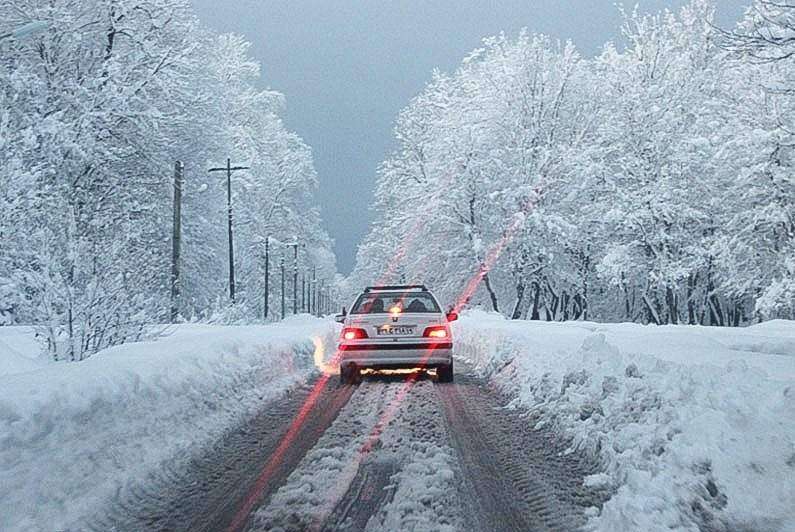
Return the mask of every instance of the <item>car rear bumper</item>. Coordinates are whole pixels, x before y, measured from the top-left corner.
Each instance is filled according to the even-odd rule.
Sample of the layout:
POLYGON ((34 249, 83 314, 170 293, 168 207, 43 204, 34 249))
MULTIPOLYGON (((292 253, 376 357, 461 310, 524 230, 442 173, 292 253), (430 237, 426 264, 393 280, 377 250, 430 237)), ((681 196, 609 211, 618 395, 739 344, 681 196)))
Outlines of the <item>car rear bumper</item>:
POLYGON ((444 365, 449 365, 452 361, 453 348, 450 342, 431 344, 399 344, 395 343, 369 344, 343 344, 339 345, 340 365, 354 364, 361 368, 371 368, 434 367, 444 365))

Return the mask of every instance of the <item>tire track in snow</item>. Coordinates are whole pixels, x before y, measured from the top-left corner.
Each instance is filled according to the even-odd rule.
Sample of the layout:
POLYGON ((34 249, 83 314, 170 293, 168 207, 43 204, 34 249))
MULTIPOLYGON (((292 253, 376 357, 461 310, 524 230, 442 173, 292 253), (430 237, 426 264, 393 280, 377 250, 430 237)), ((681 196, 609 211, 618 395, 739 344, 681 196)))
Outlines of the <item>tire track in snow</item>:
MULTIPOLYGON (((438 384, 425 377, 406 380, 405 376, 367 378, 360 387, 327 385, 261 493, 260 505, 247 524, 249 530, 444 530, 573 530, 584 522, 584 508, 602 503, 598 495, 582 486, 583 478, 596 470, 592 464, 575 454, 564 454, 566 442, 550 431, 536 430, 521 412, 504 409, 505 399, 472 376, 457 374, 457 384, 438 384)), ((231 432, 204 455, 167 465, 155 479, 119 494, 115 512, 95 523, 95 530, 225 530, 289 427, 290 423, 311 392, 308 386, 266 406, 253 422, 231 432)))
POLYGON ((361 465, 349 488, 346 492, 322 527, 322 531, 363 530, 372 516, 394 493, 393 486, 389 485, 390 479, 394 473, 397 466, 393 461, 375 459, 373 460, 365 460, 361 465))
POLYGON ((353 530, 452 530, 459 528, 460 507, 454 472, 452 449, 447 446, 443 412, 433 384, 427 378, 417 381, 400 376, 366 379, 332 426, 268 504, 255 512, 249 530, 280 530, 287 531, 310 530, 338 531, 353 530))
MULTIPOLYGON (((227 432, 223 438, 197 456, 188 457, 164 463, 161 471, 151 476, 143 483, 134 485, 118 492, 107 513, 90 521, 84 528, 99 531, 217 531, 226 529, 254 485, 263 466, 276 450, 294 418, 311 394, 314 382, 309 382, 264 405, 258 414, 243 425, 227 432)), ((266 497, 276 489, 327 429, 349 398, 354 389, 327 384, 318 396, 317 403, 303 422, 298 435, 261 491, 261 496, 266 497)))
POLYGON ((461 482, 461 471, 455 462, 454 451, 449 445, 450 438, 444 419, 444 412, 437 391, 437 385, 426 378, 414 382, 395 416, 390 420, 381 437, 382 444, 376 458, 396 464, 396 471, 387 487, 390 495, 378 511, 372 514, 365 527, 367 531, 395 530, 408 531, 422 531, 433 530, 444 531, 463 530, 464 526, 461 492, 458 487, 461 482))
POLYGON ((253 513, 247 530, 264 530, 302 531, 320 528, 353 483, 358 471, 359 462, 357 454, 368 439, 373 428, 399 389, 380 383, 358 387, 333 424, 326 430, 313 449, 309 451, 280 488, 253 513))
POLYGON ((568 442, 549 430, 537 430, 522 412, 505 409, 506 399, 472 376, 459 375, 457 384, 432 383, 428 378, 406 380, 405 376, 366 378, 336 420, 276 494, 254 514, 250 530, 318 530, 328 531, 425 530, 453 531, 474 528, 481 530, 575 530, 585 523, 585 509, 601 504, 604 495, 583 486, 584 477, 596 471, 595 464, 575 453, 565 452, 568 442))
POLYGON ((464 473, 465 487, 473 511, 471 517, 481 524, 479 529, 501 531, 521 530, 529 531, 574 530, 585 525, 585 509, 603 503, 603 494, 585 487, 583 483, 586 476, 596 472, 596 465, 584 457, 566 450, 567 442, 553 432, 533 428, 532 421, 522 416, 520 412, 504 409, 507 401, 494 392, 486 389, 482 381, 467 375, 458 375, 456 384, 439 385, 448 425, 464 473))

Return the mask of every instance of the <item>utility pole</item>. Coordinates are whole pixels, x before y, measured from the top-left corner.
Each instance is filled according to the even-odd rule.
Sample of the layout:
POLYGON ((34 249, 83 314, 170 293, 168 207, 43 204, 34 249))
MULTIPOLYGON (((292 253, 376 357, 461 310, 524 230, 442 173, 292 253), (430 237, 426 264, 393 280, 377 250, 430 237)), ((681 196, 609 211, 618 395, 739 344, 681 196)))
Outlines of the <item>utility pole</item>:
POLYGON ((317 288, 316 273, 316 269, 313 265, 312 274, 310 300, 310 313, 313 314, 317 312, 317 288))
POLYGON ((264 290, 264 306, 263 317, 267 322, 269 310, 269 234, 265 240, 265 267, 264 290))
POLYGON ((171 306, 170 319, 171 323, 175 323, 178 315, 178 302, 180 294, 180 273, 179 268, 181 245, 181 200, 184 164, 180 161, 176 161, 174 169, 173 219, 171 275, 171 306))
POLYGON ((318 297, 319 300, 317 316, 320 317, 323 315, 324 305, 323 295, 324 287, 324 281, 320 280, 319 284, 318 297))
POLYGON ((239 166, 231 167, 231 159, 227 158, 227 162, 226 167, 211 168, 207 172, 226 171, 227 175, 227 201, 228 223, 228 240, 229 262, 229 289, 230 299, 233 304, 235 303, 235 286, 234 263, 233 237, 232 224, 233 216, 232 212, 231 191, 231 177, 232 171, 243 170, 249 169, 251 167, 239 166))
POLYGON ((298 296, 297 291, 298 269, 298 247, 299 245, 296 237, 296 241, 292 244, 294 253, 293 282, 293 315, 297 314, 298 310, 298 296))
POLYGON ((306 313, 306 273, 304 269, 301 274, 301 309, 302 313, 306 313))
POLYGON ((283 254, 280 261, 281 279, 281 319, 285 319, 285 262, 283 254))

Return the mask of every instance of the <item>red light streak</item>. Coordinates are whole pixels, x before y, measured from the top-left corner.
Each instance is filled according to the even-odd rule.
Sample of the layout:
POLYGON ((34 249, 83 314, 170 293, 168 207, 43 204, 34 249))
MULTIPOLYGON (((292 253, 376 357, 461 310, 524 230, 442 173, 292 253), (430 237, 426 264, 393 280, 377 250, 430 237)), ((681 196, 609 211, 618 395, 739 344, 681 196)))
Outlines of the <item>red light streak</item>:
MULTIPOLYGON (((332 496, 327 499, 322 512, 315 521, 312 530, 319 530, 323 522, 343 495, 352 480, 355 476, 361 463, 371 451, 384 429, 391 421, 405 397, 417 380, 417 373, 413 373, 406 380, 396 396, 390 403, 379 420, 373 427, 368 438, 360 448, 355 458, 345 469, 332 496)), ((535 198, 531 197, 524 205, 520 216, 515 217, 496 244, 489 250, 483 263, 476 274, 469 279, 457 301, 453 311, 457 312, 470 299, 480 282, 496 263, 503 251, 513 239, 524 222, 524 217, 535 204, 538 196, 538 189, 535 198)), ((426 352, 419 366, 424 367, 435 346, 431 346, 426 352)), ((402 256, 403 248, 396 254, 396 258, 402 256)))
MULTIPOLYGON (((268 484, 276 469, 283 459, 284 455, 297 436, 308 414, 314 407, 318 397, 330 379, 330 374, 324 373, 318 380, 275 451, 262 470, 249 494, 228 528, 229 532, 236 531, 241 527, 268 484)), ((484 277, 494 266, 504 250, 514 238, 524 222, 524 216, 534 206, 541 195, 536 187, 535 195, 529 198, 521 210, 521 216, 516 217, 497 242, 488 252, 477 272, 469 279, 454 306, 454 311, 458 312, 469 301, 484 277)), ((417 373, 411 374, 379 420, 373 427, 368 438, 360 448, 355 460, 345 469, 342 486, 348 486, 350 481, 355 475, 362 461, 369 453, 386 425, 390 422, 406 395, 416 382, 417 373)), ((408 247, 419 232, 420 221, 416 220, 387 266, 386 271, 377 285, 390 279, 405 255, 408 247)), ((313 528, 318 528, 336 503, 343 494, 328 499, 320 519, 313 528)), ((419 366, 423 367, 434 349, 430 347, 419 366)), ((340 354, 338 350, 333 361, 338 361, 340 354)))
MULTIPOLYGON (((373 449, 385 427, 390 423, 408 393, 417 381, 419 373, 415 372, 409 375, 394 398, 387 406, 382 415, 374 425, 368 437, 360 447, 353 460, 348 464, 340 475, 336 488, 332 492, 331 496, 327 497, 322 510, 314 521, 311 530, 320 530, 325 520, 333 510, 339 500, 341 500, 363 461, 373 449)), ((428 359, 432 354, 437 344, 431 344, 423 358, 419 366, 424 367, 428 359)))
POLYGON ((324 373, 319 378, 298 413, 294 418, 287 432, 263 468, 246 498, 227 529, 230 532, 236 531, 240 529, 267 486, 277 468, 281 463, 286 452, 291 446, 302 427, 306 418, 315 405, 320 394, 332 375, 324 373))
POLYGON ((468 302, 485 276, 490 272, 505 249, 512 241, 523 224, 525 217, 531 208, 535 206, 540 195, 538 189, 534 189, 535 195, 528 198, 518 216, 515 216, 512 222, 495 245, 491 247, 477 272, 469 279, 457 300, 453 308, 454 312, 458 313, 463 306, 468 302))

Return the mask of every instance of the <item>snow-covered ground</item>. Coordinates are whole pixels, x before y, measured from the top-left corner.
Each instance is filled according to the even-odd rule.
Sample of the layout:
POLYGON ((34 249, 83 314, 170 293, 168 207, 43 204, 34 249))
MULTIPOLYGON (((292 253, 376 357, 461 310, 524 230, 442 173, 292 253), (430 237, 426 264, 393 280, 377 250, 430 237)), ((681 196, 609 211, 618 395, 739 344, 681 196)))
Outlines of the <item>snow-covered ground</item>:
MULTIPOLYGON (((571 440, 572 447, 599 455, 604 472, 586 478, 586 484, 610 488, 613 495, 600 511, 592 509, 588 526, 591 530, 722 530, 795 531, 795 322, 773 321, 743 329, 574 322, 562 323, 509 321, 493 314, 472 311, 455 324, 458 355, 514 399, 510 406, 530 410, 532 423, 553 429, 571 440)), ((271 326, 180 325, 157 341, 117 346, 80 363, 49 363, 37 357, 30 328, 0 327, 0 530, 78 529, 118 493, 142 483, 152 471, 188 457, 319 368, 323 368, 336 335, 334 322, 302 316, 271 326)), ((456 471, 453 455, 444 442, 413 431, 428 429, 433 436, 444 431, 422 420, 444 418, 428 394, 436 388, 429 382, 418 383, 380 437, 376 453, 360 453, 374 422, 381 420, 401 385, 364 384, 334 424, 255 519, 257 525, 280 522, 305 504, 305 514, 321 522, 343 497, 360 469, 386 478, 393 496, 366 521, 371 528, 411 523, 458 524, 427 505, 429 517, 415 513, 422 498, 453 496, 449 471, 456 471)))
POLYGON ((301 315, 277 325, 236 327, 192 324, 176 326, 160 340, 117 346, 79 363, 46 363, 36 358, 30 328, 0 327, 0 530, 55 530, 78 526, 80 520, 95 513, 115 492, 140 481, 165 462, 189 455, 243 420, 264 403, 316 371, 316 359, 323 358, 322 348, 334 335, 334 323, 301 315))
POLYGON ((683 326, 645 326, 633 324, 561 323, 510 321, 493 314, 472 311, 456 324, 458 354, 514 398, 512 405, 530 409, 537 424, 555 426, 572 439, 572 447, 588 449, 601 457, 605 472, 588 478, 587 483, 608 485, 615 493, 599 513, 594 509, 588 526, 595 530, 716 530, 795 531, 795 322, 774 321, 742 329, 683 326))
POLYGON ((461 531, 461 510, 456 483, 453 451, 445 442, 444 415, 433 383, 426 379, 418 383, 366 381, 359 386, 333 423, 266 505, 255 512, 250 530, 318 530, 323 529, 381 531, 461 531), (373 482, 355 489, 355 480, 369 476, 382 478, 369 479, 373 482), (357 522, 355 514, 364 510, 365 516, 357 522), (355 499, 345 500, 357 491, 355 499), (342 508, 341 515, 333 515, 342 508))
POLYGON ((41 368, 48 363, 39 356, 41 348, 36 340, 33 328, 25 326, 0 326, 0 377, 16 373, 22 373, 41 368))

